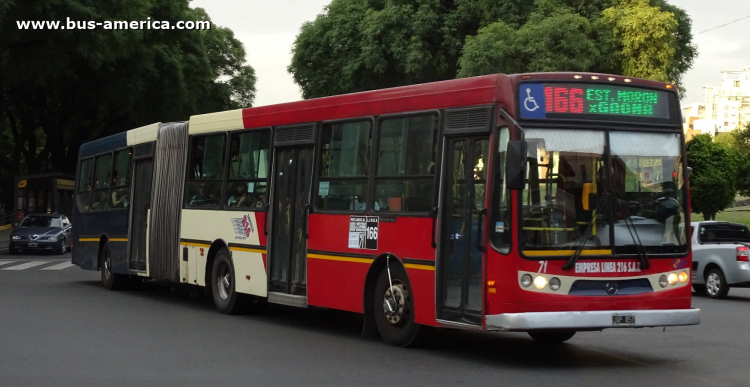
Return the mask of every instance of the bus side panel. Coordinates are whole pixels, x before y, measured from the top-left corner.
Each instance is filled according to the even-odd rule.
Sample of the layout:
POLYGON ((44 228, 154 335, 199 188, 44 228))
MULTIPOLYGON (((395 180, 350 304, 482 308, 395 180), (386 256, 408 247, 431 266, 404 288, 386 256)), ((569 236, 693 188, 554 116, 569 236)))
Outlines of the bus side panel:
POLYGON ((375 213, 378 218, 377 249, 349 248, 350 217, 360 217, 364 215, 347 215, 311 214, 309 220, 308 263, 308 304, 312 305, 358 312, 363 312, 363 298, 366 275, 375 258, 387 253, 394 255, 401 261, 408 260, 406 265, 415 301, 415 321, 422 324, 436 325, 435 314, 435 290, 434 267, 435 251, 431 246, 432 218, 406 217, 375 213))
POLYGON ((221 241, 228 245, 234 266, 237 292, 267 297, 267 278, 265 266, 265 237, 262 230, 264 218, 259 213, 250 211, 229 211, 184 209, 182 213, 181 228, 181 248, 188 247, 188 260, 180 259, 181 282, 205 286, 205 276, 212 268, 207 266, 208 252, 211 245, 216 241, 221 241))
POLYGON ((318 306, 359 313, 363 313, 363 296, 365 279, 369 268, 369 264, 356 262, 348 262, 308 258, 307 288, 308 304, 318 306))
POLYGON ((84 213, 79 213, 76 208, 73 224, 73 241, 74 245, 72 262, 85 270, 98 270, 98 258, 100 242, 103 235, 109 239, 109 246, 113 263, 113 272, 125 274, 129 273, 127 262, 128 229, 127 224, 128 210, 103 211, 84 213))

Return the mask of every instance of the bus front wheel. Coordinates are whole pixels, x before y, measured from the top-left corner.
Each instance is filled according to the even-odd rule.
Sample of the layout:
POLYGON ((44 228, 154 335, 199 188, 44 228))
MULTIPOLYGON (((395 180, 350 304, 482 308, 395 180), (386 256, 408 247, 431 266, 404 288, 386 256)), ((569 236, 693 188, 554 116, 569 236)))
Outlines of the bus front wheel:
POLYGON ((414 301, 409 281, 405 271, 400 265, 391 265, 390 270, 390 282, 388 270, 383 270, 379 277, 374 290, 374 312, 376 324, 381 337, 389 344, 401 347, 408 347, 417 345, 420 337, 424 335, 421 325, 414 321, 414 301))
POLYGON ((528 332, 529 335, 535 340, 542 343, 562 343, 569 340, 575 335, 576 331, 555 331, 553 332, 528 332))

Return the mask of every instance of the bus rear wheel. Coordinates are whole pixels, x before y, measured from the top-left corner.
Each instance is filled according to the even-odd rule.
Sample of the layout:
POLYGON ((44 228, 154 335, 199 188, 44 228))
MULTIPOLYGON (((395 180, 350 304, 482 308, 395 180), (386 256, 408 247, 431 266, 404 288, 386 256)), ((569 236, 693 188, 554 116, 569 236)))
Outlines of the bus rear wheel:
POLYGON ((105 289, 112 290, 120 290, 125 288, 128 280, 126 275, 114 273, 112 270, 112 260, 108 242, 105 242, 100 253, 99 263, 100 263, 101 280, 105 289))
POLYGON ((576 331, 543 331, 541 332, 528 332, 529 335, 538 342, 552 344, 565 342, 571 339, 575 335, 576 331))
POLYGON ((376 324, 381 337, 389 344, 401 347, 409 347, 418 345, 424 333, 423 327, 414 321, 414 301, 406 272, 401 266, 392 265, 390 269, 391 275, 390 282, 387 268, 379 275, 374 291, 374 312, 376 324))
POLYGON ((239 314, 244 313, 247 309, 248 299, 235 291, 235 282, 236 278, 233 266, 229 258, 229 255, 226 249, 222 249, 217 254, 213 262, 211 280, 211 291, 215 306, 220 313, 227 314, 239 314))

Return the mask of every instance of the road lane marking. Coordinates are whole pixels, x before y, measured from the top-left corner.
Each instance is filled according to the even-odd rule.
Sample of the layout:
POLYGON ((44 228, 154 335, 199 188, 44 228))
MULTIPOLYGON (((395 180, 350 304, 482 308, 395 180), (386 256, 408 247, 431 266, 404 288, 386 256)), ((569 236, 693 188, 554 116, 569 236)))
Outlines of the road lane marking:
POLYGON ((42 270, 61 270, 74 266, 74 264, 70 262, 65 262, 55 265, 46 267, 41 269, 42 270))
POLYGON ((19 265, 8 267, 1 270, 23 270, 37 266, 43 265, 48 263, 51 261, 32 261, 30 262, 24 263, 19 265))
POLYGON ((17 261, 11 260, 0 260, 0 265, 4 265, 9 264, 17 261))

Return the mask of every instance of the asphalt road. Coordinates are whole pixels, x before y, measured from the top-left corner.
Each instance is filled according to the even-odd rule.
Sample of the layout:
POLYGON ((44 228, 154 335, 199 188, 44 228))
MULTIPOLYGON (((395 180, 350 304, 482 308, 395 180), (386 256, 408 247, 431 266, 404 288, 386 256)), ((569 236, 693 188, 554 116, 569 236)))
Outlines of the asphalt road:
POLYGON ((108 292, 99 285, 99 273, 82 271, 76 267, 44 270, 64 262, 59 256, 19 257, 0 252, 0 385, 5 386, 317 386, 439 386, 470 385, 479 386, 540 385, 561 386, 750 386, 748 347, 750 343, 750 290, 732 289, 728 300, 718 301, 696 296, 694 306, 703 309, 703 322, 700 326, 668 329, 610 330, 599 333, 578 333, 568 344, 549 346, 536 343, 524 334, 493 334, 448 330, 435 331, 425 349, 402 349, 390 347, 379 340, 360 338, 361 320, 357 315, 334 311, 273 306, 264 315, 226 316, 216 313, 209 298, 193 296, 187 291, 149 282, 132 291, 108 292), (29 261, 51 261, 22 270, 2 270, 29 261), (11 259, 24 262, 2 263, 11 259))

